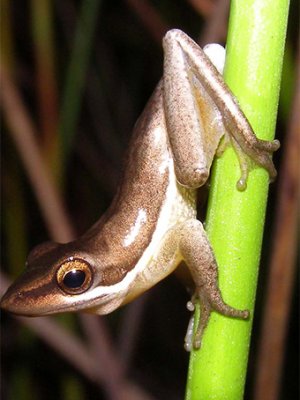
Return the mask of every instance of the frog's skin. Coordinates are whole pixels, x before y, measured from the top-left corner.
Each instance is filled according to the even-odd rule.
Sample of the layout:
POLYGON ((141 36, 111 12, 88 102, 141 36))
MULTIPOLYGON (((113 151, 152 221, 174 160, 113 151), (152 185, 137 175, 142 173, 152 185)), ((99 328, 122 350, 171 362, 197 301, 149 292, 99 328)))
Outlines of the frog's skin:
MULTIPOLYGON (((110 208, 83 236, 67 244, 46 243, 35 248, 28 257, 26 271, 8 290, 2 300, 1 307, 13 313, 28 316, 39 316, 62 312, 83 310, 99 314, 107 314, 136 297, 171 273, 181 261, 185 262, 195 283, 195 293, 193 303, 200 302, 201 316, 193 341, 193 346, 199 349, 203 332, 212 310, 231 317, 248 318, 249 312, 245 310, 238 310, 224 303, 217 282, 217 264, 202 223, 196 219, 196 189, 207 182, 212 161, 223 136, 232 143, 240 158, 241 172, 238 188, 245 189, 248 170, 247 158, 266 169, 273 180, 276 174, 270 155, 279 147, 278 141, 264 141, 257 139, 233 95, 225 84, 221 75, 200 47, 181 31, 172 29, 164 36, 164 75, 135 126, 127 155, 126 166, 120 186, 110 208)), ((192 347, 189 339, 187 349, 192 347)))

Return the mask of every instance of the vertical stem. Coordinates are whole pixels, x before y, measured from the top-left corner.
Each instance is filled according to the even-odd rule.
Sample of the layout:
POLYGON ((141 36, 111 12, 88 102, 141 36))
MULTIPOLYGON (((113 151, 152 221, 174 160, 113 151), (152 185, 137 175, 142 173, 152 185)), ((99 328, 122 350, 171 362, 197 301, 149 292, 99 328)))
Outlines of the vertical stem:
POLYGON ((32 26, 36 65, 37 87, 38 103, 40 115, 41 130, 42 130, 44 145, 46 146, 53 141, 57 130, 57 90, 55 78, 54 61, 54 50, 52 24, 52 6, 49 0, 31 0, 32 26))
POLYGON ((78 24, 76 30, 74 44, 68 69, 64 91, 61 111, 59 128, 61 137, 63 158, 69 154, 73 138, 76 130, 85 78, 87 72, 88 62, 90 54, 93 35, 95 30, 99 7, 101 3, 100 0, 83 0, 82 2, 78 24))
POLYGON ((287 336, 289 328, 290 309, 292 302, 293 287, 295 283, 296 271, 297 244, 298 239, 297 234, 299 221, 300 201, 300 176, 299 161, 300 137, 300 48, 298 48, 297 75, 294 88, 295 94, 290 120, 285 139, 285 153, 281 163, 281 166, 274 233, 267 287, 264 292, 265 300, 256 366, 256 373, 254 391, 254 400, 279 400, 283 371, 285 350, 288 346, 287 336))
POLYGON ((12 72, 15 66, 14 63, 14 57, 15 53, 14 44, 14 40, 12 26, 12 5, 9 0, 1 0, 0 5, 1 24, 0 25, 0 48, 1 64, 3 65, 12 72))
MULTIPOLYGON (((24 200, 24 191, 22 185, 22 180, 19 166, 15 159, 9 156, 11 148, 6 149, 6 153, 3 149, 3 157, 2 182, 3 186, 2 193, 4 206, 2 212, 3 235, 7 248, 7 257, 8 267, 12 276, 16 276, 19 270, 19 266, 23 263, 27 249, 27 235, 25 234, 26 224, 26 216, 24 200), (14 245, 18 242, 18 246, 14 245)), ((12 23, 12 4, 7 0, 1 0, 0 5, 1 24, 0 27, 0 57, 1 63, 13 76, 15 68, 15 38, 13 34, 12 23)))
MULTIPOLYGON (((235 307, 242 309, 246 308, 251 311, 251 320, 247 322, 229 318, 213 313, 204 335, 202 347, 199 351, 192 352, 188 378, 187 399, 208 399, 237 400, 243 398, 256 288, 268 189, 268 173, 261 168, 256 168, 251 171, 248 181, 248 186, 246 192, 240 192, 235 188, 240 172, 236 156, 232 149, 228 149, 214 165, 207 218, 207 231, 215 253, 219 268, 219 284, 225 301, 235 307)), ((281 71, 289 4, 288 0, 232 0, 227 46, 227 53, 225 79, 235 95, 258 137, 270 140, 274 135, 279 92, 281 71)))
POLYGON ((42 148, 46 161, 49 165, 53 175, 59 183, 62 173, 61 168, 60 155, 57 131, 58 129, 58 98, 57 85, 55 71, 55 48, 54 43, 52 3, 48 0, 31 0, 31 11, 32 33, 34 45, 35 60, 36 78, 37 104, 39 111, 39 127, 41 131, 42 141, 42 148))

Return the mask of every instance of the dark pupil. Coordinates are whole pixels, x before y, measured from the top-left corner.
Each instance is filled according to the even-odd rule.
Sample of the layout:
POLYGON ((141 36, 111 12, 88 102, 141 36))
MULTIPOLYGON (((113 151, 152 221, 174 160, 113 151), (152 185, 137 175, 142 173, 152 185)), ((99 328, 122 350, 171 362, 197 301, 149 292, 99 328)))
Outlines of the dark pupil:
POLYGON ((81 287, 85 280, 85 272, 84 272, 80 270, 72 270, 66 274, 63 280, 64 285, 69 288, 73 289, 81 287))

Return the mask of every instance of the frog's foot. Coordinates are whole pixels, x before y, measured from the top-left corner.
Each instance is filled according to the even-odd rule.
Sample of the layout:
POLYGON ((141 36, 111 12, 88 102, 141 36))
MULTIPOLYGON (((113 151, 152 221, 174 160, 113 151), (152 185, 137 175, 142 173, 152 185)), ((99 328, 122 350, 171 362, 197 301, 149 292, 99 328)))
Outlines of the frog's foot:
POLYGON ((215 298, 212 298, 209 294, 208 296, 202 293, 193 295, 192 300, 187 303, 187 307, 189 311, 193 312, 192 316, 190 320, 185 338, 185 342, 184 346, 185 350, 190 351, 194 348, 195 349, 200 349, 202 340, 203 333, 207 325, 212 311, 216 311, 223 315, 235 318, 248 319, 250 314, 248 310, 239 310, 232 307, 226 304, 219 295, 215 298), (200 318, 196 330, 194 329, 195 321, 195 317, 194 312, 196 303, 199 303, 200 309, 200 318))
POLYGON ((266 169, 269 174, 270 181, 274 181, 276 177, 277 173, 271 158, 274 151, 276 151, 280 146, 279 140, 268 141, 262 140, 255 138, 253 142, 249 144, 247 143, 242 146, 233 138, 231 138, 232 145, 238 157, 240 167, 241 171, 241 176, 237 183, 237 189, 241 191, 245 190, 247 186, 247 182, 249 171, 251 168, 251 161, 260 166, 266 169))

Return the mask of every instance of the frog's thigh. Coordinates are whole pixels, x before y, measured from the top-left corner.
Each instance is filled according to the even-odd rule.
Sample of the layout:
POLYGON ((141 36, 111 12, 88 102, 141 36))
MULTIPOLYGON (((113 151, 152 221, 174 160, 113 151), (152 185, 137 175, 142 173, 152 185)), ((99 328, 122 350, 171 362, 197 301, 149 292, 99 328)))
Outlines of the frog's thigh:
POLYGON ((201 83, 200 77, 195 75, 195 71, 189 66, 188 55, 183 50, 180 44, 180 32, 176 31, 171 31, 164 37, 164 77, 163 96, 167 130, 175 162, 175 171, 177 179, 182 185, 193 188, 203 185, 206 181, 208 177, 211 164, 221 137, 224 133, 224 127, 222 123, 222 118, 219 111, 212 100, 206 92, 201 83))

